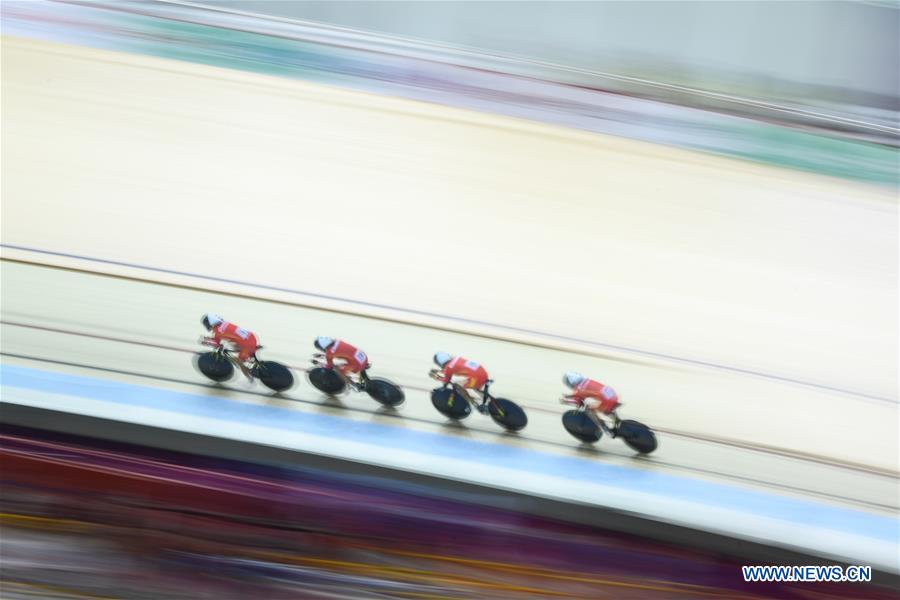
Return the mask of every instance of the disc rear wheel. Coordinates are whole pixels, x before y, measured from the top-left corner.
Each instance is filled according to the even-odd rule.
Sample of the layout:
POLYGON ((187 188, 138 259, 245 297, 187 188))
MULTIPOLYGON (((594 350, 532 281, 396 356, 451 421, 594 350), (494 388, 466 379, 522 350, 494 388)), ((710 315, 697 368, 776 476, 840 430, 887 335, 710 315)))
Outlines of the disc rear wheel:
POLYGON ((647 454, 656 450, 658 446, 658 442, 654 433, 650 428, 639 422, 632 420, 624 420, 619 423, 617 430, 617 437, 621 438, 630 448, 642 454, 647 454))
POLYGON ((260 361, 257 367, 254 368, 253 373, 265 386, 277 392, 282 392, 291 388, 294 383, 294 377, 288 368, 281 364, 273 361, 260 361))
POLYGON ((519 431, 525 428, 527 424, 527 417, 523 409, 515 403, 509 400, 502 398, 493 398, 488 403, 488 408, 491 418, 497 423, 509 431, 519 431))
POLYGON ((366 391, 368 395, 383 405, 393 407, 402 404, 405 400, 405 395, 400 387, 385 379, 377 378, 371 378, 366 383, 366 391))

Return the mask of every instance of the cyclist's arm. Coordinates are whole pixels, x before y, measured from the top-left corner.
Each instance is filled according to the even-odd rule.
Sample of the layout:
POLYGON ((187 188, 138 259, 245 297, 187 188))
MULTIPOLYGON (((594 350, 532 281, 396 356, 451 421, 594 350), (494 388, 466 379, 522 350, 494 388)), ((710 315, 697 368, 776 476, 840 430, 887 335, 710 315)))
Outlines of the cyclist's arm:
POLYGON ((209 339, 216 344, 221 345, 222 343, 222 333, 220 332, 218 327, 214 327, 212 331, 212 335, 209 339))

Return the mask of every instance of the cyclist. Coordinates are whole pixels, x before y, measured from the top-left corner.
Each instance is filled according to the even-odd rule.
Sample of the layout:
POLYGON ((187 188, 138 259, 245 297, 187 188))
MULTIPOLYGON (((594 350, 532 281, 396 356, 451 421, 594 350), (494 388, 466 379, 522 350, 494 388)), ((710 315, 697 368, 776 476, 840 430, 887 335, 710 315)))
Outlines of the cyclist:
POLYGON ((478 362, 460 356, 454 357, 445 352, 437 352, 434 356, 434 361, 441 370, 434 373, 435 378, 442 382, 446 388, 452 381, 458 384, 466 390, 474 390, 482 393, 481 402, 476 407, 479 412, 484 413, 488 411, 487 405, 488 391, 489 386, 492 382, 485 368, 478 362))
POLYGON ((349 374, 357 374, 368 369, 371 365, 368 360, 367 354, 345 341, 324 336, 318 336, 314 342, 314 346, 324 354, 327 368, 335 370, 344 379, 356 387, 360 386, 349 378, 349 374))
POLYGON ((571 404, 584 408, 590 418, 614 438, 619 419, 616 411, 621 404, 615 390, 609 386, 589 378, 577 372, 566 372, 563 377, 563 383, 572 390, 571 394, 565 395, 560 399, 560 403, 571 404), (601 414, 611 418, 613 422, 612 428, 607 426, 601 414))
POLYGON ((231 346, 231 350, 238 352, 237 364, 244 374, 252 381, 253 377, 247 363, 254 359, 256 351, 259 347, 257 337, 251 332, 225 320, 221 317, 212 313, 206 313, 202 319, 202 323, 206 330, 212 333, 212 337, 202 338, 201 342, 211 346, 221 347, 227 344, 231 346))

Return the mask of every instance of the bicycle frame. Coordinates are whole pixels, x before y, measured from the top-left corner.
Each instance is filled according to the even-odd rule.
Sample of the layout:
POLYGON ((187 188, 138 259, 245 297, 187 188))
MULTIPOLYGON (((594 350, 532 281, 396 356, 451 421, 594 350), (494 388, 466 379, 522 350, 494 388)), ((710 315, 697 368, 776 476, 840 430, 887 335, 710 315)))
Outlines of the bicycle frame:
POLYGON ((201 344, 214 348, 214 352, 219 356, 223 357, 236 367, 249 378, 253 380, 252 369, 259 368, 260 364, 258 359, 254 353, 251 357, 253 363, 253 367, 249 369, 237 358, 233 356, 232 351, 223 344, 217 344, 208 340, 203 337, 201 344))
MULTIPOLYGON (((466 399, 473 407, 477 408, 478 404, 477 400, 472 397, 467 388, 455 382, 444 383, 442 379, 438 377, 439 370, 432 369, 429 374, 432 378, 443 383, 445 387, 448 385, 452 387, 455 393, 466 399)), ((494 402, 494 397, 489 393, 490 381, 489 379, 482 391, 482 400, 484 404, 489 402, 493 405, 502 417, 504 414, 502 409, 498 404, 494 402)))
MULTIPOLYGON (((456 393, 468 399, 473 406, 477 405, 477 400, 473 398, 468 389, 457 383, 451 381, 450 385, 452 386, 456 393)), ((494 399, 487 390, 488 386, 486 385, 482 392, 482 402, 492 402, 494 399)))
POLYGON ((590 419, 608 435, 613 438, 617 437, 618 427, 620 420, 617 414, 613 413, 612 415, 614 422, 612 427, 606 424, 605 419, 599 416, 595 410, 588 410, 586 406, 581 402, 563 397, 560 401, 563 403, 575 406, 579 412, 586 413, 590 419))

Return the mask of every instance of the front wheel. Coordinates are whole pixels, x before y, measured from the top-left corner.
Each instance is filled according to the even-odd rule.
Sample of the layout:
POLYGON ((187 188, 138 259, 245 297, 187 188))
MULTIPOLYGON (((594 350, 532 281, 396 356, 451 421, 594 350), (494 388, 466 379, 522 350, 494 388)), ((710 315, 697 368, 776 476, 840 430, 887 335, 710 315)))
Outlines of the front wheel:
POLYGON ((523 409, 515 403, 509 400, 501 398, 494 398, 488 402, 488 407, 491 418, 497 423, 509 431, 521 431, 527 424, 527 417, 523 409))
POLYGON ((595 423, 585 411, 572 409, 565 412, 562 417, 562 423, 567 432, 574 437, 584 443, 595 443, 601 438, 602 432, 598 425, 595 423))
POLYGON ((622 438, 625 443, 631 448, 639 453, 646 454, 650 453, 657 449, 658 443, 654 432, 647 426, 639 422, 632 420, 624 420, 619 423, 617 430, 617 437, 622 438))
POLYGON ((330 395, 337 395, 344 391, 346 387, 346 383, 334 370, 323 367, 317 367, 310 370, 307 376, 309 381, 315 388, 324 393, 330 395))
POLYGON ((282 392, 291 388, 294 383, 294 377, 288 368, 281 364, 273 361, 260 361, 254 369, 252 374, 259 379, 267 387, 276 392, 282 392))
POLYGON ((469 401, 458 394, 451 388, 437 388, 432 391, 431 398, 433 406, 442 414, 447 417, 456 420, 465 419, 471 412, 471 407, 469 401))
POLYGON ((387 380, 379 378, 371 378, 366 383, 366 393, 375 400, 385 406, 392 407, 398 406, 404 402, 405 398, 404 392, 398 386, 387 380))
POLYGON ((196 365, 202 374, 213 381, 221 383, 230 379, 234 373, 234 367, 230 361, 219 353, 210 351, 196 355, 196 365))

